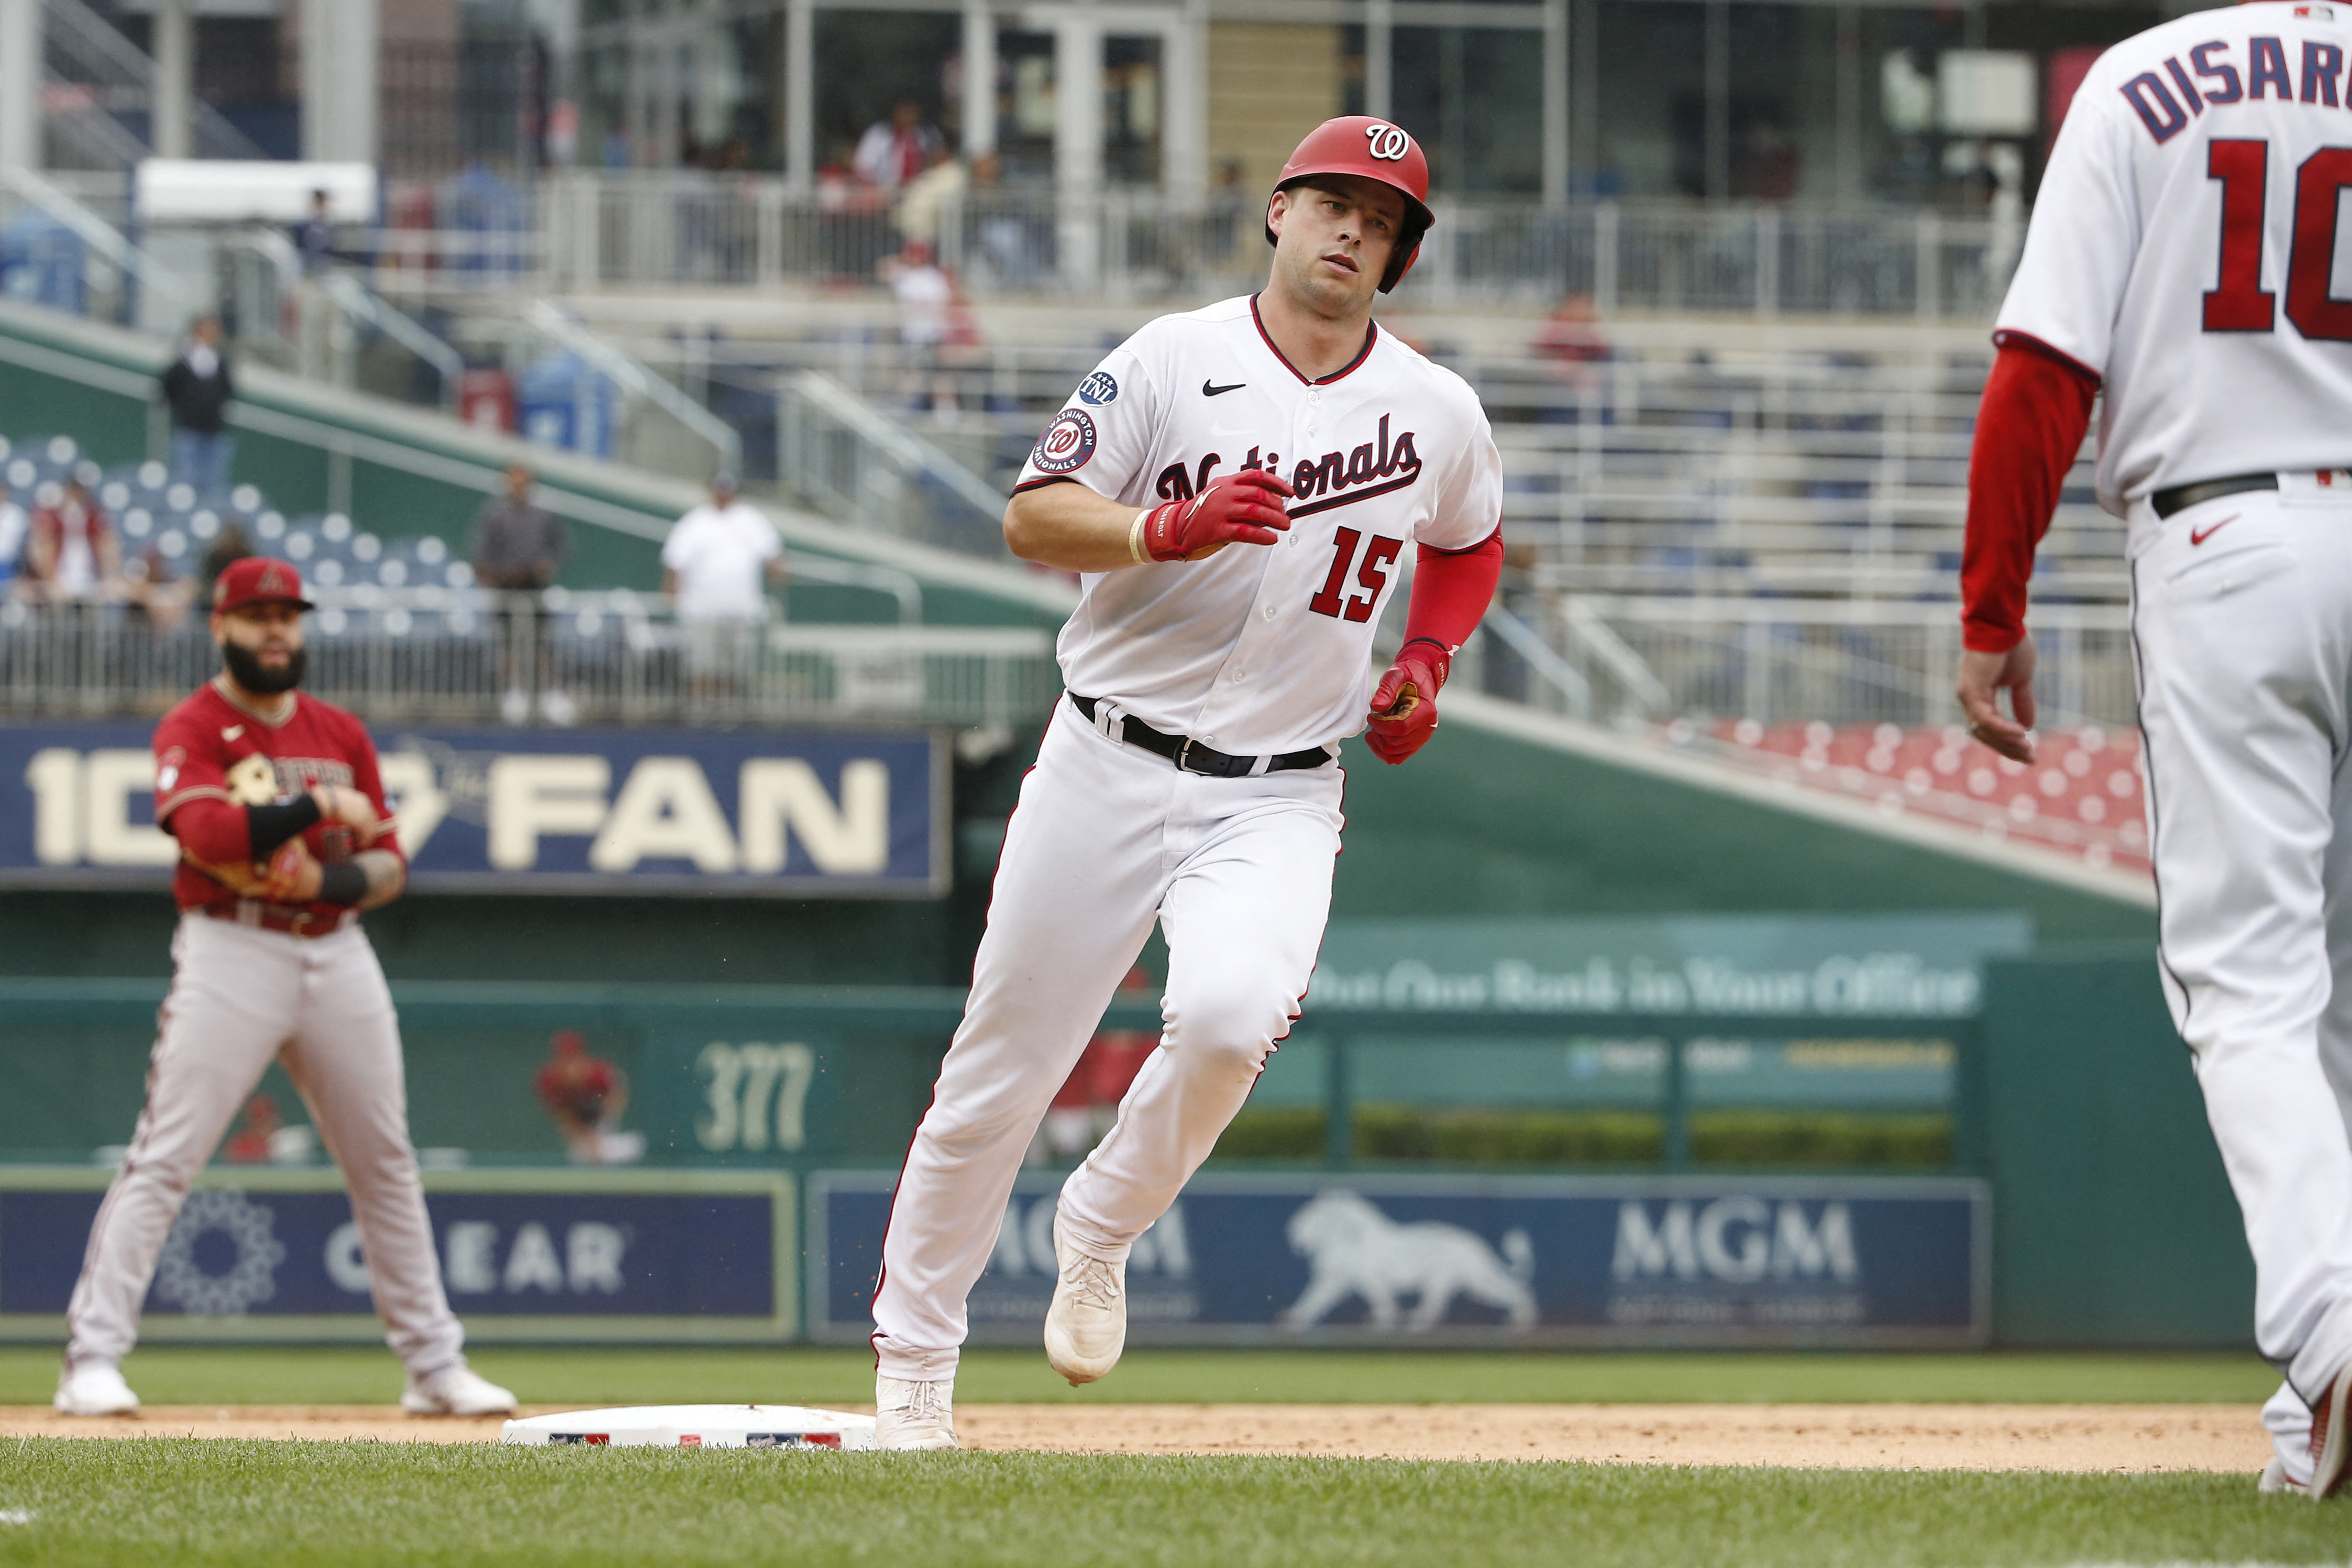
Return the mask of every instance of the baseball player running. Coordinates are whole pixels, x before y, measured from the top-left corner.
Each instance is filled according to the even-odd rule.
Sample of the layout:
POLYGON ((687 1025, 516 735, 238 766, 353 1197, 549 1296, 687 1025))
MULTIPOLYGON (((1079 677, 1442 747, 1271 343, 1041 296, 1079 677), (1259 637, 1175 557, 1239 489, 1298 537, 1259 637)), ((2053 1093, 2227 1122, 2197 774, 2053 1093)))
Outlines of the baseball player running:
POLYGON ((1024 559, 1083 574, 1081 603, 1058 639, 1066 691, 1009 825, 969 1003, 898 1184, 875 1306, 880 1443, 898 1449, 954 1447, 952 1390, 970 1291, 990 1256, 1024 1148, 1157 920, 1170 946, 1161 1035, 1101 1142, 1064 1184, 1054 1226, 1059 1275, 1044 1331, 1048 1363, 1075 1384, 1101 1378, 1120 1357, 1126 1331, 1125 1259, 1217 1142, 1299 1011, 1325 925, 1342 822, 1339 742, 1360 729, 1382 760, 1402 763, 1429 739, 1452 654, 1478 625, 1500 574, 1500 459, 1469 387, 1372 324, 1373 298, 1402 279, 1431 221, 1423 152, 1396 125, 1349 116, 1316 129, 1283 168, 1265 216, 1275 256, 1265 291, 1151 321, 1088 375, 1037 441, 1004 520, 1009 546, 1024 559), (1411 545, 1417 563, 1402 652, 1375 686, 1370 657, 1374 626, 1411 545))
POLYGON ((70 1338, 55 1406, 69 1415, 131 1414, 140 1404, 120 1372, 163 1244, 193 1182, 273 1057, 286 1064, 348 1183, 377 1309, 409 1376, 401 1404, 414 1414, 487 1415, 513 1409, 514 1396, 467 1369, 462 1328, 446 1300, 406 1123, 401 1047, 389 990, 357 915, 400 896, 406 865, 392 832, 372 741, 350 712, 299 693, 304 666, 302 584, 294 567, 270 558, 247 558, 221 574, 210 625, 225 669, 164 717, 154 736, 156 818, 181 848, 173 891, 183 914, 173 945, 174 979, 162 1009, 144 1104, 121 1171, 99 1210, 67 1316, 70 1338))
POLYGON ((2256 1342, 2286 1380, 2263 1414, 2275 1448, 2262 1487, 2326 1497, 2345 1479, 2352 1364, 2352 300, 2342 296, 2341 194, 2352 184, 2352 8, 2267 0, 2171 20, 2108 50, 2079 88, 2051 157, 2018 272, 1999 317, 1997 357, 1977 426, 1963 570, 1965 642, 1958 689, 1976 736, 2011 759, 2032 760, 2034 648, 2022 619, 2032 558, 2100 392, 2099 499, 2126 520, 2165 994, 2194 1065, 2256 1262, 2256 1342))

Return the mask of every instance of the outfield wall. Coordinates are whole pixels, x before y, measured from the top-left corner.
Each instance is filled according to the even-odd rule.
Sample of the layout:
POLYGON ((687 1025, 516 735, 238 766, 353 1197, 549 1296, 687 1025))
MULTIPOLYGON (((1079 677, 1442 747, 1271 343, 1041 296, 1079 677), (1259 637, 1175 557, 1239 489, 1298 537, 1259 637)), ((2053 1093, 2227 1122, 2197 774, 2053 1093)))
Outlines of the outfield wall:
MULTIPOLYGON (((1486 1073, 1544 1068, 1562 1037, 1946 1037, 1958 1047, 1956 1159, 1942 1172, 1765 1170, 1675 1163, 1633 1168, 1515 1169, 1393 1162, 1216 1162, 1136 1265, 1155 1317, 1144 1337, 1170 1342, 1348 1342, 1383 1333, 1363 1271, 1386 1226, 1424 1222, 1446 1227, 1463 1279, 1436 1324, 1390 1323, 1404 1342, 2245 1347, 2251 1328, 2252 1271, 2197 1093, 2143 954, 1988 960, 1976 1017, 1410 1013, 1309 1005, 1297 1044, 1388 1041, 1486 1073)), ((551 1263, 565 1226, 585 1226, 583 1277, 595 1278, 628 1225, 683 1226, 709 1243, 648 1261, 608 1292, 615 1338, 855 1338, 857 1292, 870 1285, 889 1183, 961 1005, 955 991, 869 993, 443 984, 396 988, 408 1041, 412 1121, 438 1192, 521 1194, 447 1220, 499 1228, 499 1252, 451 1264, 495 1295, 509 1337, 599 1337, 593 1300, 551 1326, 524 1306, 586 1290, 551 1263), (528 1086, 552 1027, 577 1026, 632 1077, 628 1127, 645 1136, 653 1163, 639 1168, 569 1173, 528 1086), (714 1247, 776 1284, 706 1311, 677 1280, 709 1271, 714 1247), (625 1217, 623 1198, 772 1192, 769 1210, 625 1217), (752 1232, 778 1238, 756 1260, 743 1251, 752 1232)), ((0 1332, 39 1339, 73 1268, 69 1237, 106 1179, 86 1150, 126 1135, 142 1096, 147 1018, 162 988, 146 982, 5 984, 0 1152, 47 1168, 0 1165, 0 1186, 67 1196, 0 1198, 0 1332)), ((308 1248, 280 1305, 233 1323, 173 1322, 168 1332, 219 1337, 357 1336, 366 1328, 328 1172, 216 1166, 207 1180, 226 1194, 302 1193, 283 1224, 308 1248), (324 1279, 352 1296, 338 1323, 298 1322, 314 1300, 339 1301, 324 1279)), ((1016 1194, 985 1286, 980 1338, 1012 1342, 1034 1333, 1055 1173, 1038 1172, 1016 1194)), ((260 1222, 224 1196, 198 1218, 240 1236, 260 1222)), ((1281 1057, 1272 1076, 1315 1074, 1324 1054, 1281 1057)), ((1111 1026, 1150 1026, 1146 1001, 1114 1007, 1111 1026)), ((297 1099, 274 1068, 266 1084, 289 1110, 297 1099)), ((1334 1105, 1354 1090, 1324 1068, 1334 1105)))

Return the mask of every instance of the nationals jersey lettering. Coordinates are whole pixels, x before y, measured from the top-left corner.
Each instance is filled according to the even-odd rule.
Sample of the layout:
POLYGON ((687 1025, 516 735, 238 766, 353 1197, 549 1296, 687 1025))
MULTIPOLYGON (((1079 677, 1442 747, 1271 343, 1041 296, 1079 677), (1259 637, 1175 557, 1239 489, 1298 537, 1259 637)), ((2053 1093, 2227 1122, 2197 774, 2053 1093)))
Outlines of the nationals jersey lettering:
MULTIPOLYGON (((366 795, 380 817, 390 815, 379 774, 376 751, 363 725, 345 710, 298 692, 287 715, 275 725, 238 707, 210 681, 165 715, 155 733, 157 826, 172 833, 173 815, 193 802, 208 801, 240 807, 286 801, 320 782, 356 788, 366 795)), ((184 855, 174 877, 173 894, 182 910, 236 901, 239 895, 184 855)), ((315 857, 327 865, 348 859, 358 847, 349 828, 341 823, 315 823, 301 835, 315 857)), ((323 920, 344 913, 341 906, 317 902, 310 908, 323 920)), ((369 847, 400 851, 395 838, 388 834, 369 847)))
POLYGON ((2342 6, 2260 0, 2181 17, 2122 42, 2102 57, 2079 88, 2053 152, 2018 271, 1999 316, 1997 340, 2033 339, 2103 377, 2098 487, 2101 504, 2117 514, 2157 489, 2251 472, 2337 468, 2352 454, 2352 291, 2338 293, 2342 194, 2352 185, 2352 29, 2342 6))
POLYGON ((1252 296, 1151 321, 1108 357, 1046 429, 1023 474, 1020 489, 1068 480, 1139 509, 1196 497, 1223 475, 1254 468, 1280 473, 1298 492, 1286 507, 1293 523, 1274 546, 1230 545, 1205 561, 1147 564, 1083 577, 1081 604, 1060 636, 1057 653, 1069 690, 1110 701, 1150 726, 1238 754, 1277 753, 1332 743, 1360 729, 1371 685, 1371 634, 1412 543, 1457 552, 1483 543, 1500 525, 1501 463, 1476 395, 1458 377, 1374 327, 1353 363, 1318 382, 1301 375, 1263 333, 1252 296), (1115 402, 1080 408, 1087 389, 1109 381, 1119 389, 1115 402))

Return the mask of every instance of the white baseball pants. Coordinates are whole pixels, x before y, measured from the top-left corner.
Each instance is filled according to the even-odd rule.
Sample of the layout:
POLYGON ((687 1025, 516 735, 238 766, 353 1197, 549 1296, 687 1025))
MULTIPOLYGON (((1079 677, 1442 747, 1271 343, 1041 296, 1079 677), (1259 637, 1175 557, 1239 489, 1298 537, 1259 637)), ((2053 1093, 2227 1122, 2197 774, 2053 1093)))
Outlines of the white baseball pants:
POLYGON ((2352 495, 2299 474, 2285 489, 2225 495, 2158 522, 2145 501, 2132 514, 2133 616, 2160 910, 2160 964, 2172 1016, 2189 1047, 2256 1265, 2255 1339, 2288 1383, 2265 1409, 2265 1424, 2294 1479, 2308 1479, 2308 1404, 2352 1355, 2352 495))
POLYGON ((402 1052, 390 992, 372 947, 356 922, 327 936, 306 938, 186 914, 173 938, 174 980, 162 1009, 145 1101, 123 1163, 99 1211, 68 1311, 68 1363, 119 1363, 136 1341, 139 1314, 168 1234, 191 1186, 274 1057, 284 1063, 347 1183, 371 1279, 373 1301, 387 1326, 387 1342, 412 1373, 430 1373, 462 1359, 463 1329, 446 1302, 406 1121, 402 1052))
POLYGON ((1167 1208, 1247 1098, 1266 1058, 1297 1016, 1323 934, 1341 826, 1342 773, 1337 765, 1226 780, 1179 771, 1162 757, 1108 737, 1066 703, 1056 712, 1008 827, 969 1002, 897 1186, 874 1310, 878 1369, 883 1375, 924 1381, 952 1376, 967 1329, 966 1300, 992 1250, 1024 1149, 1158 919, 1171 952, 1160 1043, 1130 1086, 1109 1133, 1064 1185, 1058 1211, 1074 1247, 1116 1262, 1167 1208))

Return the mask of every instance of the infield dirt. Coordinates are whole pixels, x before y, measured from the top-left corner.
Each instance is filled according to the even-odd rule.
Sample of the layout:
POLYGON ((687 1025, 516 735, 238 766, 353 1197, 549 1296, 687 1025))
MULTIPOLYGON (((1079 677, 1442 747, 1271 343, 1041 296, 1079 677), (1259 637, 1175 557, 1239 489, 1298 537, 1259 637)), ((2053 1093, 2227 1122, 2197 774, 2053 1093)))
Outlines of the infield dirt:
MULTIPOLYGON (((1282 1455, 1460 1460, 1574 1460, 1608 1463, 1856 1468, 2153 1472, 2259 1472, 2270 1451, 2254 1407, 2230 1405, 969 1405, 957 1410, 959 1432, 971 1449, 1097 1453, 1282 1455)), ((375 1405, 237 1406, 151 1406, 133 1417, 70 1418, 42 1406, 0 1406, 0 1436, 176 1436, 449 1442, 496 1441, 499 1419, 419 1418, 375 1405)), ((526 1415, 576 1407, 528 1406, 526 1415)))

